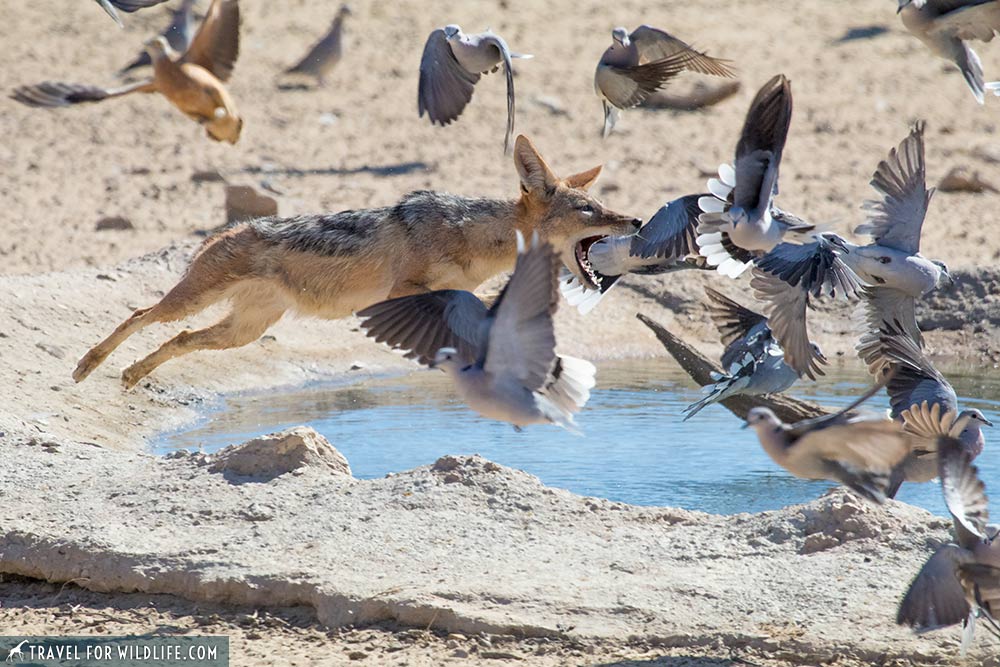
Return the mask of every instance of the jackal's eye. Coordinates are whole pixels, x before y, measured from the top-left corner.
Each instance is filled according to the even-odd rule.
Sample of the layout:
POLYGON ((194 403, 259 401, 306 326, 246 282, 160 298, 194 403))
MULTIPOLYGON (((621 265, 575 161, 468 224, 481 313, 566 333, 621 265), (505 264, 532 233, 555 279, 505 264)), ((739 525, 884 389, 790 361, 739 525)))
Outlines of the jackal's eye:
POLYGON ((582 214, 588 216, 593 215, 594 211, 593 207, 588 203, 577 205, 577 210, 582 214))

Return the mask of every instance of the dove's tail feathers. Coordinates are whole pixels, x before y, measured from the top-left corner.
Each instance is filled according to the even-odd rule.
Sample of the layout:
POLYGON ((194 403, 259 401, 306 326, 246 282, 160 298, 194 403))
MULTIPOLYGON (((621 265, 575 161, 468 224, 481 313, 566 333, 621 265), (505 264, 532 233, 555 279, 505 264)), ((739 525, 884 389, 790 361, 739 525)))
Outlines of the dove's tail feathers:
POLYGON ((730 213, 735 185, 735 170, 731 165, 723 163, 719 166, 718 177, 708 178, 707 187, 712 196, 701 196, 697 202, 702 213, 699 217, 696 241, 700 255, 706 259, 708 265, 714 267, 721 274, 735 279, 753 265, 754 254, 735 246, 728 233, 735 227, 730 213))
POLYGON ((620 117, 620 111, 608 102, 604 100, 604 124, 602 132, 602 138, 607 138, 613 130, 617 123, 620 117))
POLYGON ((960 657, 964 658, 967 654, 970 647, 974 639, 976 623, 976 613, 973 609, 963 623, 963 628, 962 637, 960 645, 960 657))
POLYGON ((886 500, 886 492, 890 483, 890 473, 881 471, 866 471, 844 467, 838 477, 841 482, 861 497, 875 504, 884 504, 886 500))
POLYGON ((559 290, 569 305, 576 308, 581 315, 585 315, 592 311, 601 301, 606 293, 616 284, 620 276, 604 276, 601 289, 592 289, 583 285, 577 277, 567 270, 560 276, 559 285, 559 290))
MULTIPOLYGON (((714 267, 721 274, 734 279, 738 277, 753 265, 753 256, 738 248, 734 245, 726 232, 718 231, 721 225, 716 226, 712 218, 708 217, 709 221, 700 223, 696 240, 700 255, 705 258, 706 264, 710 267, 714 267)), ((705 220, 708 214, 702 214, 701 220, 705 220)))
POLYGON ((586 403, 589 399, 591 390, 595 385, 596 368, 593 364, 585 360, 567 356, 558 356, 551 372, 551 378, 541 392, 559 411, 565 413, 566 417, 570 418, 572 413, 578 412, 586 403))
POLYGON ((718 375, 714 384, 705 386, 702 390, 707 392, 706 396, 685 408, 683 422, 688 420, 710 404, 719 402, 739 392, 747 383, 746 377, 722 375, 718 375))
POLYGON ((981 61, 976 53, 969 47, 967 43, 961 43, 958 47, 959 51, 956 55, 956 63, 963 75, 972 93, 979 104, 984 104, 984 93, 986 88, 981 61))

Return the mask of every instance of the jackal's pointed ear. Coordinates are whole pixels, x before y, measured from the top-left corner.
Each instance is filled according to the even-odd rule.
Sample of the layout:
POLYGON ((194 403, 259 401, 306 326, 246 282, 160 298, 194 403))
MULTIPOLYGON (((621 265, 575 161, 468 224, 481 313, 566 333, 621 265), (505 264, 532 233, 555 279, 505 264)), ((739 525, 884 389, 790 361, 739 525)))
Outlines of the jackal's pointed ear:
POLYGON ((564 183, 570 188, 588 190, 597 180, 602 170, 602 165, 599 165, 589 170, 569 176, 564 179, 564 183))
POLYGON ((559 181, 528 138, 523 135, 519 135, 516 140, 514 150, 514 159, 516 168, 521 181, 521 188, 523 192, 551 192, 559 181))

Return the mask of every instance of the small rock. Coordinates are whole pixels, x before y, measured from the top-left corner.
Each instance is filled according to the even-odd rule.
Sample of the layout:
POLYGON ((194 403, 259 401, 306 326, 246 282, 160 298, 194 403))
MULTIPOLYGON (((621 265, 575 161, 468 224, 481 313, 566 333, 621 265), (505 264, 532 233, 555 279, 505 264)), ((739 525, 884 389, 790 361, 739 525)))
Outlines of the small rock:
POLYGON ((462 462, 458 457, 447 455, 439 458, 433 465, 432 470, 438 472, 449 472, 455 470, 461 466, 462 462))
POLYGON ((266 506, 255 503, 250 503, 252 504, 240 512, 244 519, 251 521, 268 521, 274 518, 274 513, 272 509, 266 506))
POLYGON ((260 182, 260 186, 265 190, 274 194, 281 196, 285 194, 285 192, 275 185, 270 179, 265 179, 260 182))
POLYGON ((995 193, 1000 192, 994 185, 982 179, 978 172, 972 172, 967 167, 956 166, 951 169, 941 180, 938 185, 938 189, 942 192, 962 192, 979 193, 988 192, 995 193))
POLYGON ((61 348, 57 346, 39 342, 35 344, 37 348, 47 353, 53 357, 61 360, 65 358, 65 351, 61 348))
POLYGON ((207 169, 193 172, 191 176, 191 181, 196 183, 213 182, 225 182, 226 180, 224 176, 216 169, 207 169))
POLYGON ((456 483, 461 481, 461 477, 457 474, 452 472, 445 475, 443 480, 445 484, 449 484, 456 483))
POLYGON ((996 164, 1000 164, 1000 147, 997 147, 989 145, 982 145, 972 149, 972 155, 987 163, 996 164))
POLYGON ((209 470, 247 477, 259 477, 268 480, 285 473, 306 467, 324 468, 334 474, 352 476, 348 460, 320 434, 309 427, 297 427, 288 430, 263 436, 244 443, 224 448, 214 458, 209 470))
POLYGON ((115 278, 110 275, 101 273, 103 274, 97 274, 96 278, 99 280, 113 281, 112 282, 116 281, 116 278, 115 278))
POLYGON ((565 106, 559 98, 548 96, 536 96, 532 98, 532 102, 538 106, 546 110, 553 116, 567 116, 568 114, 565 106))
POLYGON ((349 370, 354 371, 363 370, 367 368, 367 366, 364 362, 356 361, 351 364, 351 365, 349 370))
POLYGON ((835 537, 821 533, 817 533, 812 535, 807 536, 803 545, 800 551, 803 554, 810 554, 829 549, 840 545, 841 541, 835 537))
POLYGON ((330 126, 335 124, 339 120, 336 114, 325 112, 319 115, 319 124, 322 126, 330 126))
POLYGON ((244 186, 228 185, 226 189, 226 217, 227 223, 239 222, 256 218, 277 215, 278 211, 277 200, 269 196, 258 193, 252 186, 244 186))
POLYGON ((468 658, 470 654, 468 651, 461 649, 455 649, 451 654, 452 657, 461 658, 468 658))
POLYGON ((522 660, 521 656, 509 652, 499 651, 480 651, 480 656, 485 659, 508 660, 522 660))
POLYGON ((135 228, 132 222, 127 218, 120 216, 109 216, 99 219, 95 226, 95 231, 105 231, 112 230, 121 231, 134 230, 135 228))
POLYGON ((362 660, 368 657, 366 652, 360 651, 353 651, 348 654, 348 658, 351 660, 362 660))

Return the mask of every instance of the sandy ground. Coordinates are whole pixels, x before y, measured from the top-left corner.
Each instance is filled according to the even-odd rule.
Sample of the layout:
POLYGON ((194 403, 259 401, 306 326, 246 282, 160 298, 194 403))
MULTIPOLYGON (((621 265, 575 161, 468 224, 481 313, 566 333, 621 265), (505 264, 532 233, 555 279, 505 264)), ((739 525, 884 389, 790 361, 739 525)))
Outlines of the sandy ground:
MULTIPOLYGON (((455 21, 474 31, 490 26, 535 60, 518 64, 518 130, 532 137, 558 174, 605 164, 597 192, 616 209, 646 217, 668 198, 703 188, 704 172, 730 157, 747 104, 758 86, 777 71, 792 79, 796 110, 783 165, 782 205, 844 234, 862 220, 860 203, 872 194, 867 182, 876 164, 918 118, 928 121, 928 168, 931 184, 959 165, 1000 186, 1000 144, 994 99, 977 108, 959 75, 932 57, 898 25, 891 0, 774 2, 725 0, 690 3, 521 2, 357 3, 347 31, 350 50, 325 91, 278 91, 275 78, 326 26, 336 8, 326 2, 245 3, 242 53, 231 88, 247 124, 237 147, 214 144, 162 99, 136 97, 68 110, 43 113, 0 98, 0 202, 0 387, 0 457, 80 474, 137 452, 148 435, 190 419, 201 402, 221 392, 287 386, 338 375, 362 359, 370 372, 405 371, 410 366, 354 332, 356 322, 284 321, 268 337, 241 350, 203 354, 166 365, 133 393, 120 392, 119 370, 181 327, 153 327, 130 340, 84 384, 74 385, 69 375, 78 357, 135 308, 150 304, 174 283, 204 232, 224 222, 222 183, 193 180, 194 173, 216 169, 232 182, 276 189, 282 214, 388 204, 413 188, 432 188, 472 195, 515 196, 514 168, 501 153, 504 95, 500 78, 486 77, 459 124, 441 130, 416 117, 416 69, 424 37, 431 28, 455 21), (600 104, 591 92, 592 71, 614 25, 656 24, 738 65, 743 90, 714 108, 697 113, 631 112, 608 141, 599 140, 600 104), (884 25, 889 32, 869 39, 837 42, 850 28, 884 25), (134 231, 94 231, 105 216, 126 216, 134 231), (43 443, 61 443, 54 455, 43 443)), ((266 610, 192 601, 191 596, 100 593, 6 577, 0 587, 0 626, 13 632, 141 632, 156 627, 225 632, 240 649, 234 664, 259 664, 279 653, 290 663, 348 661, 353 651, 365 652, 372 664, 438 664, 462 651, 485 658, 480 639, 450 637, 441 628, 402 630, 398 627, 324 629, 310 607, 266 610)), ((933 300, 920 314, 932 352, 983 367, 1000 364, 1000 254, 991 226, 998 194, 938 193, 924 229, 924 253, 946 260, 960 278, 956 289, 933 300)), ((17 3, 0 27, 0 89, 50 78, 103 84, 165 20, 161 9, 131 15, 120 32, 91 1, 17 3)), ((593 358, 663 354, 654 338, 633 316, 639 309, 712 353, 719 348, 698 296, 707 282, 738 296, 746 285, 725 285, 712 275, 630 280, 587 321, 563 308, 557 325, 563 351, 593 358)), ((498 652, 530 657, 531 664, 725 665, 739 657, 761 665, 802 664, 812 658, 745 641, 733 656, 724 630, 697 634, 687 648, 663 648, 649 632, 600 638, 593 631, 528 640, 492 636, 498 652)), ((56 476, 30 476, 5 470, 0 476, 0 532, 37 537, 54 535, 53 520, 76 526, 73 498, 56 476), (24 509, 51 497, 67 507, 62 515, 24 509)), ((850 646, 881 646, 890 661, 932 662, 954 654, 954 637, 938 634, 919 642, 894 629, 887 606, 843 643, 810 636, 818 656, 854 665, 850 646)), ((897 598, 906 577, 944 532, 929 519, 909 517, 930 535, 892 552, 895 570, 879 580, 877 592, 897 598)), ((852 365, 849 309, 836 308, 815 319, 816 335, 831 357, 852 365)), ((637 611, 680 624, 685 613, 666 597, 637 611)), ((881 553, 880 538, 845 550, 853 566, 881 553)), ((989 79, 1000 70, 1000 50, 993 44, 979 47, 989 79)), ((801 530, 774 562, 796 563, 801 530)), ((104 484, 83 485, 101 518, 104 484)), ((93 554, 129 546, 80 542, 93 554)), ((841 594, 862 606, 856 585, 841 594)), ((214 310, 184 326, 212 321, 214 310)), ((832 613, 840 602, 827 599, 823 611, 832 613)), ((177 488, 153 485, 169 498, 177 488)), ((61 582, 56 567, 43 576, 61 582)), ((702 600, 695 591, 680 600, 702 600)))
MULTIPOLYGON (((791 667, 802 662, 770 658, 766 652, 747 647, 728 647, 721 641, 709 648, 664 646, 662 642, 633 639, 620 642, 586 639, 526 638, 480 633, 470 635, 418 628, 402 628, 392 623, 374 624, 363 628, 345 627, 328 630, 317 627, 312 610, 305 608, 263 609, 238 608, 231 605, 196 604, 165 595, 120 594, 109 595, 90 592, 70 584, 55 585, 8 575, 0 579, 0 596, 6 605, 0 608, 0 622, 9 634, 84 634, 117 635, 154 630, 165 635, 228 635, 233 664, 286 666, 305 665, 390 665, 404 667, 434 667, 444 664, 527 664, 543 667, 587 666, 598 667, 734 667, 741 665, 764 667, 791 667)), ((843 657, 827 664, 837 667, 867 667, 868 662, 843 657)))

